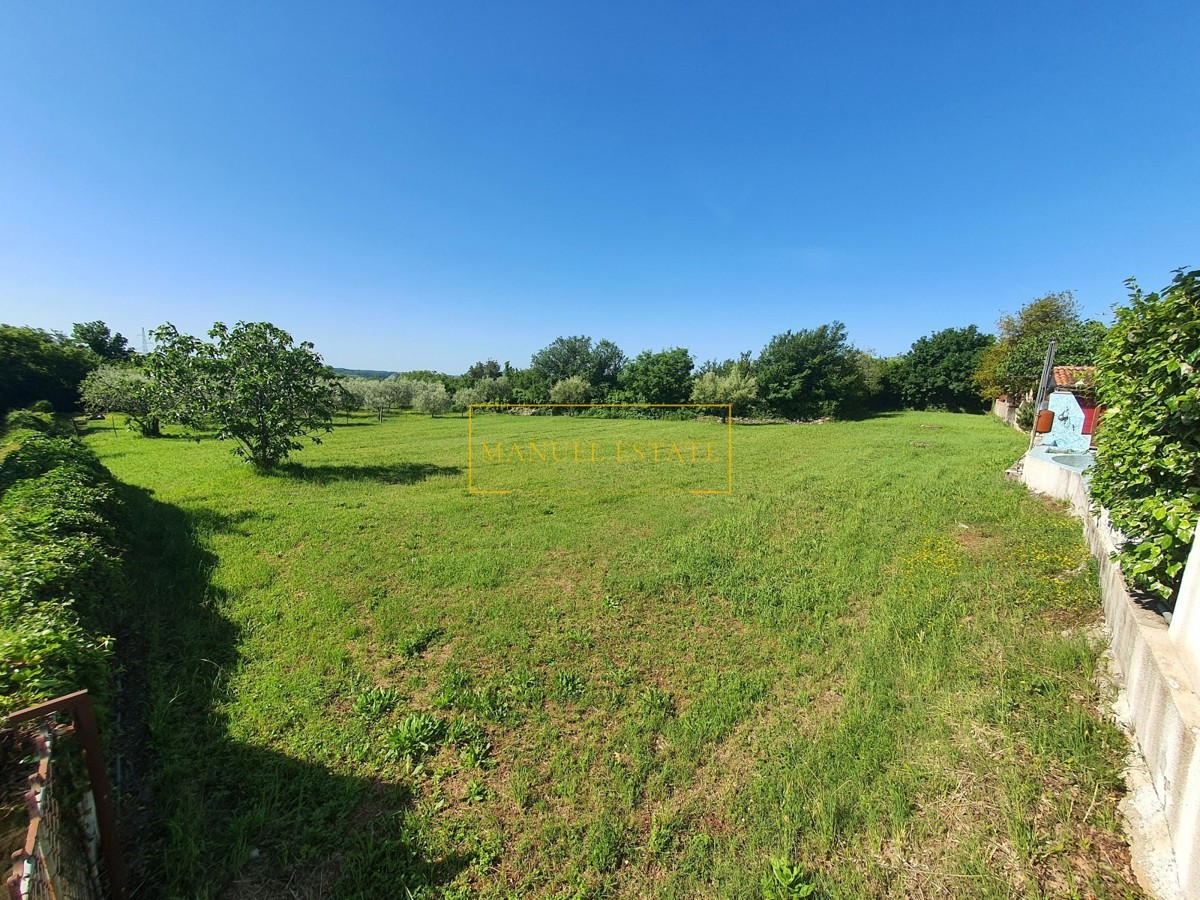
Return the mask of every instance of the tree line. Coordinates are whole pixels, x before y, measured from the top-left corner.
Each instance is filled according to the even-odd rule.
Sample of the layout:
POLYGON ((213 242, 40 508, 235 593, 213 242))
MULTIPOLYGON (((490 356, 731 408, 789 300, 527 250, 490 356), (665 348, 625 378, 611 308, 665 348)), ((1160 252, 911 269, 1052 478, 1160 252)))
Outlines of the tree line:
POLYGON ((368 409, 381 420, 390 410, 409 409, 435 415, 466 410, 471 404, 706 404, 731 406, 735 416, 797 420, 856 417, 901 407, 982 412, 985 401, 1002 395, 1021 396, 1036 382, 1047 343, 1055 337, 1061 364, 1091 364, 1106 329, 1101 323, 1082 320, 1071 292, 1050 293, 999 319, 997 336, 972 327, 944 329, 918 339, 906 354, 883 358, 853 345, 841 321, 777 334, 758 352, 699 362, 687 348, 644 350, 630 358, 613 341, 580 335, 559 337, 537 352, 522 369, 489 357, 457 376, 422 369, 384 377, 338 376, 312 347, 268 323, 215 324, 206 340, 183 334, 169 324, 153 330, 154 349, 140 355, 101 321, 76 324, 70 335, 8 325, 0 325, 0 406, 7 410, 38 405, 62 411, 122 412, 145 437, 158 436, 164 422, 211 429, 254 465, 268 469, 284 459, 303 435, 318 439, 336 414, 368 409))

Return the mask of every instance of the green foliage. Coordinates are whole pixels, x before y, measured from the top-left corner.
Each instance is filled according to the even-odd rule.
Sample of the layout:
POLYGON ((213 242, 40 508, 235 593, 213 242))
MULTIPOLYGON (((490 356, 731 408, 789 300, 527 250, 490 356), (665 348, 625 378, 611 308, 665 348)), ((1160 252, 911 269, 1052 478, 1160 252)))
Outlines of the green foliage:
POLYGON ((582 376, 574 375, 556 382, 551 389, 550 398, 553 403, 574 404, 584 404, 590 401, 592 393, 592 386, 582 376))
POLYGON ((455 391, 451 399, 451 409, 460 413, 466 413, 470 406, 474 404, 478 404, 486 402, 484 392, 479 388, 474 386, 461 388, 455 391))
POLYGON ((903 407, 901 389, 905 368, 905 357, 879 357, 861 350, 858 354, 858 364, 862 377, 864 392, 863 406, 865 410, 876 411, 898 410, 903 407))
POLYGON ((858 352, 848 341, 845 326, 837 321, 814 328, 776 335, 760 354, 756 364, 756 372, 762 399, 771 413, 791 419, 809 419, 845 416, 860 411, 865 392, 862 373, 858 365, 858 352))
POLYGON ((444 739, 446 726, 444 721, 431 713, 410 713, 387 733, 386 737, 389 751, 394 758, 415 762, 436 749, 444 739))
POLYGON ((119 333, 113 334, 108 326, 102 321, 97 320, 91 322, 74 324, 71 339, 76 345, 89 350, 102 360, 113 361, 129 361, 133 355, 128 346, 128 340, 119 333))
POLYGON ((472 365, 464 375, 473 382, 481 380, 492 380, 501 377, 503 371, 497 360, 489 359, 485 362, 479 361, 472 365))
POLYGON ((1024 431, 1029 432, 1033 428, 1035 420, 1035 414, 1034 403, 1029 400, 1024 400, 1020 405, 1017 410, 1015 421, 1019 428, 1024 431))
POLYGON ((913 344, 904 361, 901 385, 901 393, 905 406, 918 410, 931 409, 979 412, 982 408, 974 379, 983 354, 994 342, 993 336, 980 332, 972 325, 966 328, 947 328, 919 339, 913 344))
POLYGON ((420 412, 427 412, 433 416, 451 409, 451 396, 442 382, 418 382, 414 389, 412 399, 412 407, 420 412))
POLYGON ((405 637, 400 643, 400 651, 407 658, 411 659, 422 655, 431 645, 443 635, 443 630, 438 627, 424 627, 405 637))
POLYGON ((359 693, 355 700, 353 708, 354 712, 371 719, 378 719, 383 717, 399 706, 403 700, 403 696, 396 688, 386 687, 374 687, 359 693))
POLYGON ((585 336, 558 337, 551 344, 534 354, 531 361, 529 386, 538 383, 545 386, 553 385, 565 379, 577 377, 595 387, 607 389, 615 386, 626 362, 625 357, 619 347, 610 341, 602 340, 594 344, 590 337, 585 336))
POLYGON ((79 402, 78 388, 85 375, 97 364, 97 358, 90 352, 72 345, 65 337, 38 329, 0 324, 0 412, 25 407, 39 401, 47 401, 56 409, 64 411, 75 409, 79 402))
POLYGON ((87 375, 81 386, 81 397, 85 409, 94 413, 124 413, 131 424, 136 425, 142 435, 148 437, 160 437, 159 411, 164 405, 156 390, 156 385, 143 370, 131 366, 103 365, 87 375))
POLYGON ((584 848, 589 866, 599 872, 611 872, 618 868, 624 856, 625 832, 623 824, 605 817, 591 826, 588 830, 584 842, 584 848))
POLYGON ((1092 496, 1108 509, 1112 523, 1129 539, 1119 553, 1123 571, 1134 586, 1155 596, 1169 599, 1177 591, 1200 513, 1200 270, 1180 271, 1161 293, 1144 294, 1132 278, 1127 282, 1130 292, 1128 305, 1116 309, 1117 320, 1101 347, 1097 387, 1098 399, 1106 408, 1097 436, 1097 461, 1091 481, 1092 496))
POLYGON ((51 411, 44 411, 44 406, 40 404, 33 404, 41 409, 12 410, 4 418, 3 433, 10 435, 23 431, 28 431, 60 437, 75 437, 78 433, 72 418, 68 415, 58 414, 51 411))
POLYGON ((235 441, 234 453, 261 470, 274 469, 294 451, 305 446, 296 439, 304 435, 319 444, 316 432, 329 432, 334 400, 331 384, 333 374, 308 341, 295 345, 291 336, 271 323, 238 323, 232 329, 219 322, 210 330, 211 344, 180 333, 170 323, 155 330, 156 347, 147 366, 167 409, 163 411, 178 423, 199 428, 212 421, 218 427, 218 439, 235 441))
POLYGON ((756 378, 750 374, 748 365, 731 366, 724 374, 714 371, 705 372, 694 380, 691 401, 697 403, 731 404, 734 416, 745 415, 758 399, 758 383, 756 378))
POLYGON ((626 364, 619 378, 619 384, 635 398, 632 402, 645 403, 683 403, 688 401, 692 387, 693 358, 686 349, 676 348, 659 352, 644 351, 626 364))
POLYGON ((1049 343, 1052 339, 1057 341, 1056 365, 1094 365, 1106 328, 1101 322, 1080 320, 1077 304, 1071 291, 1056 293, 1050 293, 1027 304, 1015 315, 1004 316, 998 321, 999 340, 981 355, 974 379, 984 399, 991 400, 1003 396, 1021 398, 1038 385, 1049 343))
POLYGON ((6 434, 21 431, 30 431, 42 433, 47 433, 51 426, 51 419, 48 415, 29 409, 14 410, 6 414, 4 421, 4 430, 6 434))
POLYGON ((109 684, 110 639, 97 633, 97 614, 119 603, 125 588, 112 521, 117 511, 110 478, 91 452, 76 441, 27 432, 19 445, 0 460, 0 714, 74 690, 87 688, 103 699, 109 684))
POLYGON ((771 857, 769 871, 763 873, 761 884, 764 900, 798 900, 812 896, 816 889, 815 883, 809 879, 802 866, 789 864, 786 860, 771 857))

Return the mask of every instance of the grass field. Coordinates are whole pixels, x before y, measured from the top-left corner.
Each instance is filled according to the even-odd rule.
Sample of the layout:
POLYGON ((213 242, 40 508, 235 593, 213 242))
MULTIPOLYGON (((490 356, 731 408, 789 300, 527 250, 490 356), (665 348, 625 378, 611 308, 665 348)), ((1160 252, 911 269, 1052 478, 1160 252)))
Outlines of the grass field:
MULTIPOLYGON (((87 440, 126 487, 137 598, 118 634, 124 662, 122 714, 126 807, 144 837, 130 848, 146 896, 315 897, 801 897, 893 897, 1136 896, 1115 816, 1124 739, 1104 718, 1094 639, 1099 590, 1076 522, 1001 477, 1024 448, 1021 436, 986 417, 909 413, 844 424, 733 427, 733 494, 689 495, 712 471, 527 465, 487 473, 516 494, 468 495, 465 418, 351 419, 279 476, 256 476, 215 441, 150 440, 100 427, 87 440)), ((524 421, 522 440, 695 440, 698 428, 725 440, 725 425, 549 418, 524 421)))

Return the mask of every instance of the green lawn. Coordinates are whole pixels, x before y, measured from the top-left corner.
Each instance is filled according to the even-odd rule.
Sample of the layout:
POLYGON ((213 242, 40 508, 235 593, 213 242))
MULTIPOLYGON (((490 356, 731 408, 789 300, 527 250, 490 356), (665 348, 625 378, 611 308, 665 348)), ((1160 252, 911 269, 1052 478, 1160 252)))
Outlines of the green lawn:
MULTIPOLYGON (((143 837, 129 848, 146 896, 448 897, 790 897, 810 882, 821 896, 1136 896, 1115 816, 1123 738, 1105 719, 1096 681, 1098 590, 1077 523, 1001 477, 1025 447, 1021 436, 986 417, 910 413, 845 424, 734 426, 732 496, 687 494, 722 478, 711 468, 532 463, 485 471, 489 486, 520 489, 508 495, 468 495, 466 419, 352 419, 276 477, 253 474, 216 441, 147 440, 104 426, 87 439, 126 488, 136 600, 121 628, 128 811, 139 805, 143 837), (792 893, 771 873, 797 865, 792 893)), ((683 440, 726 440, 725 425, 539 417, 520 421, 521 440, 683 440)), ((516 429, 515 417, 488 416, 475 428, 516 429)))

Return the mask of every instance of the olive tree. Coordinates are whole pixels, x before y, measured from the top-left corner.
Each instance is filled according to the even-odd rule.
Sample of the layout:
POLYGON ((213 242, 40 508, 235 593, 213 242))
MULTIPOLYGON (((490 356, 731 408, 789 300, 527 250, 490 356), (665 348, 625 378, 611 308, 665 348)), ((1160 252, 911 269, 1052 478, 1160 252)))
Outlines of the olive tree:
POLYGON ((136 426, 143 436, 156 437, 161 435, 159 416, 160 402, 153 382, 144 371, 130 366, 104 365, 89 374, 81 384, 81 397, 85 408, 92 413, 121 413, 127 416, 128 422, 136 426))
POLYGON ((506 403, 513 399, 514 389, 511 379, 506 375, 501 375, 495 378, 487 378, 479 380, 475 386, 481 393, 483 399, 477 402, 506 403))
POLYGON ((384 414, 392 408, 392 393, 386 385, 381 381, 373 379, 362 379, 355 386, 362 399, 361 407, 375 413, 379 422, 383 421, 384 414))
MULTIPOLYGON (((691 397, 692 402, 697 403, 732 406, 734 415, 743 415, 758 398, 758 385, 756 380, 744 366, 732 366, 724 375, 711 370, 697 377, 694 382, 691 397)), ((724 420, 725 414, 723 410, 721 414, 724 420)))
POLYGON ((351 412, 364 408, 364 398, 355 379, 338 378, 333 380, 330 384, 334 409, 342 413, 348 418, 351 412))
POLYGON ((423 412, 428 412, 431 417, 448 410, 451 404, 451 398, 444 385, 440 382, 415 382, 412 405, 416 410, 423 412))
POLYGON ((553 386, 550 392, 551 402, 558 404, 586 404, 591 396, 592 388, 588 381, 577 375, 559 380, 553 386))
POLYGON ((154 331, 156 346, 149 362, 150 374, 168 389, 171 418, 186 426, 197 427, 212 423, 217 428, 217 439, 234 441, 233 453, 260 470, 274 469, 293 451, 305 446, 297 439, 304 436, 319 444, 318 432, 330 432, 334 401, 331 385, 334 375, 309 342, 295 343, 291 335, 271 324, 239 322, 231 328, 218 321, 209 332, 211 343, 180 333, 170 323, 154 331))
POLYGON ((488 402, 484 392, 478 385, 473 387, 463 387, 454 392, 451 403, 451 408, 461 414, 465 414, 469 407, 473 404, 479 404, 488 402))

